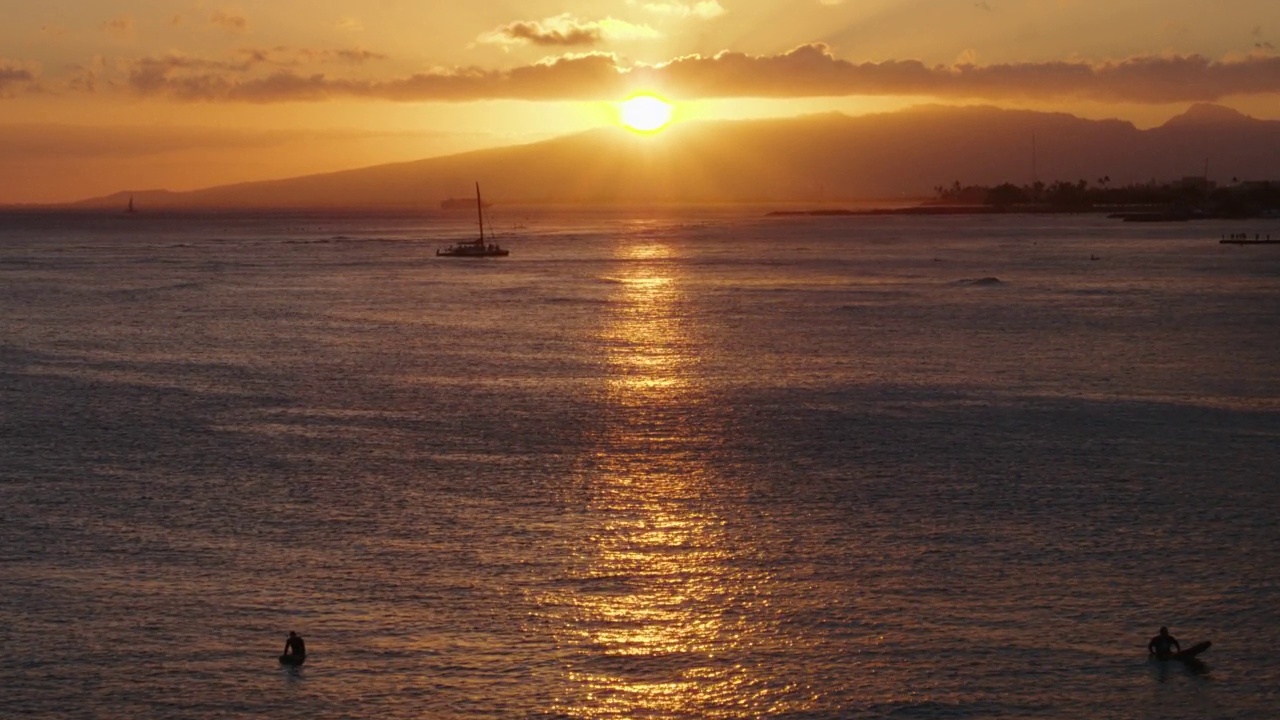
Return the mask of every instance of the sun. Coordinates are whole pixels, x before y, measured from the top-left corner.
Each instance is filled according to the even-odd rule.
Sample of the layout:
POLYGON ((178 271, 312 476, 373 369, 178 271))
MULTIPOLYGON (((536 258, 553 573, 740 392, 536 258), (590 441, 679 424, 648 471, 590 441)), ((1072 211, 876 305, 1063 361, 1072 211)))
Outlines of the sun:
POLYGON ((655 96, 644 94, 634 96, 619 104, 619 117, 622 124, 631 130, 644 133, 651 133, 660 130, 670 122, 673 112, 673 108, 671 104, 655 96))

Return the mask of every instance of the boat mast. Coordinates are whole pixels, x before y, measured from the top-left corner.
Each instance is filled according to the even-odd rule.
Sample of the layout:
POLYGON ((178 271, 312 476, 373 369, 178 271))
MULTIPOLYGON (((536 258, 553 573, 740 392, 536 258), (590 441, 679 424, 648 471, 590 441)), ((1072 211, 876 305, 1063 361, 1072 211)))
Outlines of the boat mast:
POLYGON ((484 232, 482 208, 482 204, 478 180, 475 184, 476 194, 476 203, 477 207, 478 223, 480 231, 480 242, 483 243, 484 239, 484 232))

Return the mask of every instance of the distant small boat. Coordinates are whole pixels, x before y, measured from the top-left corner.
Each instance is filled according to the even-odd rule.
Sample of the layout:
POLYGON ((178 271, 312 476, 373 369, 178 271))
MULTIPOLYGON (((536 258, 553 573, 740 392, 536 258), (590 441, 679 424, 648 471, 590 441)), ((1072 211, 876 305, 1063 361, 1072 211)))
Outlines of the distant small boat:
POLYGON ((479 230, 479 236, 476 240, 459 242, 445 248, 438 249, 435 255, 443 257, 465 257, 469 258, 488 257, 505 257, 509 255, 509 251, 501 247, 496 243, 487 243, 484 232, 483 201, 482 203, 479 186, 477 181, 476 186, 476 197, 473 203, 477 210, 479 230))

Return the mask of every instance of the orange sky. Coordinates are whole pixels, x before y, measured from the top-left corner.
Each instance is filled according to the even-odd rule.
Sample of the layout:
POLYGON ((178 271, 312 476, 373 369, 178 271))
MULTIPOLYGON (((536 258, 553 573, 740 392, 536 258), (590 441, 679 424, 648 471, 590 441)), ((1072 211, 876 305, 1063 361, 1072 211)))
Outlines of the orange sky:
POLYGON ((655 0, 419 2, 326 0, 265 0, 241 5, 203 2, 45 0, 40 3, 11 3, 0 26, 0 203, 62 201, 132 189, 183 189, 399 161, 545 138, 617 122, 615 102, 636 91, 653 91, 676 102, 676 120, 790 115, 835 110, 853 114, 896 109, 923 102, 979 103, 1067 111, 1089 117, 1120 117, 1150 127, 1200 101, 1218 102, 1262 118, 1280 118, 1280 4, 1272 0, 655 0))

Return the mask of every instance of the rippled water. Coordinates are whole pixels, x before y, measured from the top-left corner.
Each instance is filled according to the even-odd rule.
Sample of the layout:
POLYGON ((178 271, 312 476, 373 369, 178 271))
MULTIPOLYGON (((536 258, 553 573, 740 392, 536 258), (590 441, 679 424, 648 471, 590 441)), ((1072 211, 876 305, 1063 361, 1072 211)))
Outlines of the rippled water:
POLYGON ((52 717, 183 717, 948 718, 1267 718, 1280 706, 1280 482, 1280 251, 1218 245, 1222 232, 1280 232, 1280 226, 1130 226, 1099 218, 767 218, 753 211, 560 213, 528 210, 507 218, 511 258, 483 261, 435 258, 434 248, 467 232, 465 217, 0 215, 0 714, 52 717), (1163 623, 1185 642, 1214 640, 1201 670, 1146 661, 1145 641, 1163 623), (288 629, 306 636, 311 657, 299 672, 275 664, 288 629))

